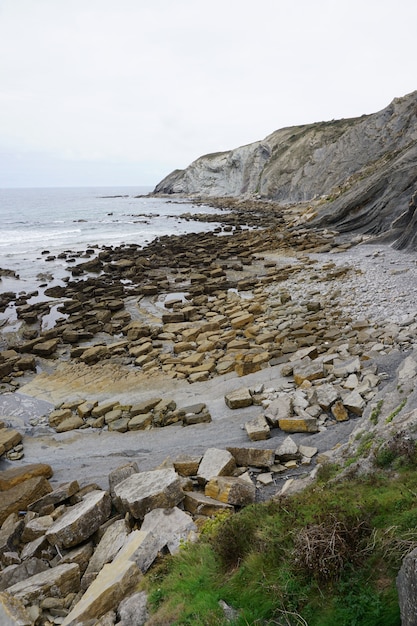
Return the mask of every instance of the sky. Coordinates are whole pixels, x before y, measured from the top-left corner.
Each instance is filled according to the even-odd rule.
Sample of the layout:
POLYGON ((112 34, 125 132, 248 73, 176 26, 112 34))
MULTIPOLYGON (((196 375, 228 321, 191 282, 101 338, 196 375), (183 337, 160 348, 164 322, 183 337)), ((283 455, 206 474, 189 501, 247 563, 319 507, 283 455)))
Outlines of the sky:
POLYGON ((203 154, 227 150, 262 139, 279 128, 313 122, 358 116, 381 110, 393 100, 417 89, 415 38, 417 4, 415 0, 203 0, 0 0, 0 187, 155 185, 174 169, 183 168, 203 154))

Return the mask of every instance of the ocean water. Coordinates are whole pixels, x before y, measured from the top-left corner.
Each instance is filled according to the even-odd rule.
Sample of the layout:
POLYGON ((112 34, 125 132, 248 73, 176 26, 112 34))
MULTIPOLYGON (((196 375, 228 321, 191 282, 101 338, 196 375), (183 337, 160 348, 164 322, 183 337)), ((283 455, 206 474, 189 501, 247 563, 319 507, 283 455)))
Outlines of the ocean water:
MULTIPOLYGON (((71 266, 66 259, 57 258, 61 252, 81 253, 88 248, 99 248, 104 245, 115 246, 122 244, 135 243, 144 246, 156 238, 163 235, 208 231, 218 226, 217 222, 207 223, 181 218, 184 213, 219 213, 219 211, 205 206, 195 206, 191 202, 157 198, 144 197, 152 188, 139 187, 0 189, 0 270, 13 270, 19 278, 0 274, 0 293, 11 291, 19 295, 37 292, 29 301, 42 300, 44 287, 61 283, 64 278, 70 276, 71 266), (52 261, 47 257, 55 257, 52 261)), ((0 313, 0 325, 14 321, 13 304, 4 313, 0 313)), ((86 260, 77 258, 76 263, 86 260)))

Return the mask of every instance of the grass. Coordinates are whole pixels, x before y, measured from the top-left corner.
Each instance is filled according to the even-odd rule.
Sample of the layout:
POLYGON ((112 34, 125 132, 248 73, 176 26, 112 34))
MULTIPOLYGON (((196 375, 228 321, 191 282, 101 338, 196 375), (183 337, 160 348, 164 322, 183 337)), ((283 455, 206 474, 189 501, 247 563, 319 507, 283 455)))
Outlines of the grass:
POLYGON ((399 437, 390 447, 390 460, 382 463, 375 452, 375 471, 366 476, 350 476, 348 480, 338 480, 336 464, 320 471, 317 482, 300 494, 246 507, 238 513, 209 520, 197 543, 183 547, 177 556, 167 558, 144 579, 148 590, 152 611, 149 626, 179 625, 232 626, 290 625, 327 626, 400 626, 400 617, 395 581, 403 556, 417 546, 417 458, 415 443, 399 437), (219 603, 221 599, 238 612, 236 618, 228 622, 219 603))

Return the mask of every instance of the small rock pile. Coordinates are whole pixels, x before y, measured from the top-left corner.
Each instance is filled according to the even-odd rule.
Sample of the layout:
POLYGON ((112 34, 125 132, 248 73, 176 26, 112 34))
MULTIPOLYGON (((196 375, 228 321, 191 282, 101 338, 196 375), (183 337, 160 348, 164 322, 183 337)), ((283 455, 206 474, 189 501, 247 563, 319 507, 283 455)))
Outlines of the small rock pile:
POLYGON ((64 403, 49 414, 48 423, 57 432, 64 432, 80 428, 106 428, 110 431, 123 433, 128 431, 147 430, 151 428, 168 426, 172 424, 180 422, 185 426, 201 423, 211 422, 211 416, 205 403, 198 403, 182 408, 178 408, 174 400, 154 397, 133 405, 122 405, 116 398, 105 402, 79 400, 64 403))

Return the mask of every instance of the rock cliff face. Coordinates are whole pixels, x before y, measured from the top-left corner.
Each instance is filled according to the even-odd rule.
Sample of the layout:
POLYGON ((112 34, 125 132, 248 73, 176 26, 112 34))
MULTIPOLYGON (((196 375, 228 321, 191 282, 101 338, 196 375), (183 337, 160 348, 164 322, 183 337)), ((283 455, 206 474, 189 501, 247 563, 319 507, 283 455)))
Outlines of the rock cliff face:
POLYGON ((199 158, 184 170, 175 170, 156 186, 154 193, 223 197, 256 196, 286 205, 297 203, 307 203, 316 211, 312 225, 336 227, 340 232, 360 232, 397 241, 397 247, 417 248, 412 226, 415 204, 411 199, 417 188, 417 90, 407 96, 395 99, 388 107, 372 115, 286 128, 276 131, 263 140, 225 152, 206 155, 199 158))

